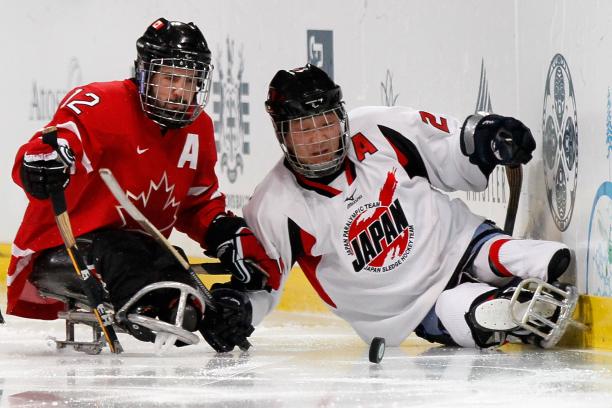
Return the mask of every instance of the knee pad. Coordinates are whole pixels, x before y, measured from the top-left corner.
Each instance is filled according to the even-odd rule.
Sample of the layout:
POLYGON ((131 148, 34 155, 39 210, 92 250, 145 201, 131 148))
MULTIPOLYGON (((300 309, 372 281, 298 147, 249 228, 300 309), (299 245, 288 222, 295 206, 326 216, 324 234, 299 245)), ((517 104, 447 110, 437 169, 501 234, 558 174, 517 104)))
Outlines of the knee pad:
POLYGON ((463 347, 473 347, 478 346, 474 339, 473 330, 466 320, 465 316, 470 310, 474 302, 474 300, 489 292, 495 288, 483 283, 462 283, 456 287, 443 291, 436 301, 435 308, 435 314, 438 318, 440 323, 456 344, 463 347))
POLYGON ((502 345, 506 339, 506 332, 518 328, 517 324, 513 322, 510 313, 510 301, 512 294, 504 294, 504 291, 500 289, 494 289, 479 296, 474 300, 469 310, 465 315, 465 319, 471 331, 473 339, 479 348, 489 348, 502 345))

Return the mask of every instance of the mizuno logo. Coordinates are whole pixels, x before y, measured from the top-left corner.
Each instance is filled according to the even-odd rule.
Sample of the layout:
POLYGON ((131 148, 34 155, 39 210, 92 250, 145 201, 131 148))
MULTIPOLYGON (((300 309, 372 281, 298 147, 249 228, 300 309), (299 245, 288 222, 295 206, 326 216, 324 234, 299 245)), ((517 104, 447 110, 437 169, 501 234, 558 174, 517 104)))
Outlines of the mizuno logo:
POLYGON ((347 207, 348 210, 350 208, 355 204, 364 196, 360 195, 357 195, 359 196, 355 197, 356 191, 355 189, 352 194, 344 199, 344 202, 348 202, 347 207))
POLYGON ((344 201, 355 201, 354 196, 356 192, 356 189, 351 195, 346 197, 344 201))
POLYGON ((137 150, 136 148, 138 154, 142 154, 149 150, 149 148, 140 149, 140 148, 141 147, 137 146, 137 150))

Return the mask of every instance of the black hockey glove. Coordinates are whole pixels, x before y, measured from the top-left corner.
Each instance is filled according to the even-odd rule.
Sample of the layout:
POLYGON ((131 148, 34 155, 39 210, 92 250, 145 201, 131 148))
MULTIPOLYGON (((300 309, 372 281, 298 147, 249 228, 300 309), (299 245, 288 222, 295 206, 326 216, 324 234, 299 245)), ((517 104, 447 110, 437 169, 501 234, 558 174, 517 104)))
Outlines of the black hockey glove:
POLYGON ((71 168, 74 164, 74 154, 65 139, 58 139, 59 151, 59 155, 50 145, 43 143, 42 138, 35 138, 24 146, 25 151, 20 170, 20 175, 23 186, 26 192, 38 199, 47 199, 50 195, 64 190, 67 186, 69 182, 71 168))
POLYGON ((211 292, 217 310, 215 312, 210 308, 206 308, 203 319, 200 325, 200 332, 209 345, 218 352, 221 353, 232 351, 237 345, 243 351, 249 350, 250 344, 247 339, 251 335, 254 330, 252 324, 252 307, 249 298, 245 293, 225 286, 228 284, 214 284, 211 292))
POLYGON ((464 123, 461 134, 461 149, 464 154, 469 157, 470 162, 478 165, 484 174, 488 176, 496 165, 502 165, 515 166, 529 162, 535 149, 536 144, 530 130, 520 121, 514 118, 492 114, 484 116, 477 114, 468 117, 464 123))
POLYGON ((278 262, 268 257, 265 250, 248 227, 244 218, 229 215, 216 218, 210 225, 204 241, 208 249, 207 255, 217 257, 221 262, 232 274, 232 281, 239 287, 246 290, 279 289, 281 272, 278 262))

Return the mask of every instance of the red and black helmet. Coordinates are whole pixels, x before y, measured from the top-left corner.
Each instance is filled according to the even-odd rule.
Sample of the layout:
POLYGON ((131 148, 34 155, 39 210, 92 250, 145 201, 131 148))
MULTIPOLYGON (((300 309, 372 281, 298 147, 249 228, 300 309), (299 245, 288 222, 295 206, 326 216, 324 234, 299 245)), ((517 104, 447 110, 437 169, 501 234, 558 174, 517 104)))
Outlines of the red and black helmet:
POLYGON ((191 60, 209 64, 211 63, 211 52, 205 39, 201 31, 193 22, 185 23, 177 21, 169 21, 164 18, 159 18, 147 28, 143 36, 138 39, 136 43, 138 59, 149 62, 153 59, 160 58, 179 58, 187 60, 191 60))
POLYGON ((212 75, 211 53, 203 34, 195 24, 175 21, 169 21, 164 18, 159 18, 149 26, 143 35, 136 41, 137 57, 135 64, 136 80, 138 84, 142 108, 150 119, 167 128, 180 128, 192 123, 202 111, 208 100, 212 75), (164 75, 172 84, 163 86, 155 80, 155 75, 164 75), (182 90, 180 98, 168 96, 173 91, 182 90), (181 82, 190 84, 189 89, 181 88, 181 82))

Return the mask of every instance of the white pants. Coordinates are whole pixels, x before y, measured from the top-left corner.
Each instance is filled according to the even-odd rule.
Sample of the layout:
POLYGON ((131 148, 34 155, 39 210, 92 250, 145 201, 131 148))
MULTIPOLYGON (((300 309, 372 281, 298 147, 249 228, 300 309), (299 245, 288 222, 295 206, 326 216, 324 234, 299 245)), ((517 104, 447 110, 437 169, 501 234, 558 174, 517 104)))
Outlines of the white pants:
POLYGON ((492 237, 483 244, 473 261, 470 271, 471 275, 480 282, 474 283, 462 283, 441 293, 428 317, 430 328, 435 314, 441 326, 440 330, 451 337, 454 342, 463 347, 475 347, 475 343, 465 317, 476 298, 486 292, 494 290, 507 284, 516 276, 523 279, 534 277, 546 281, 548 277, 548 266, 553 256, 558 251, 568 247, 562 243, 549 241, 515 239, 507 235, 500 234, 492 237))

